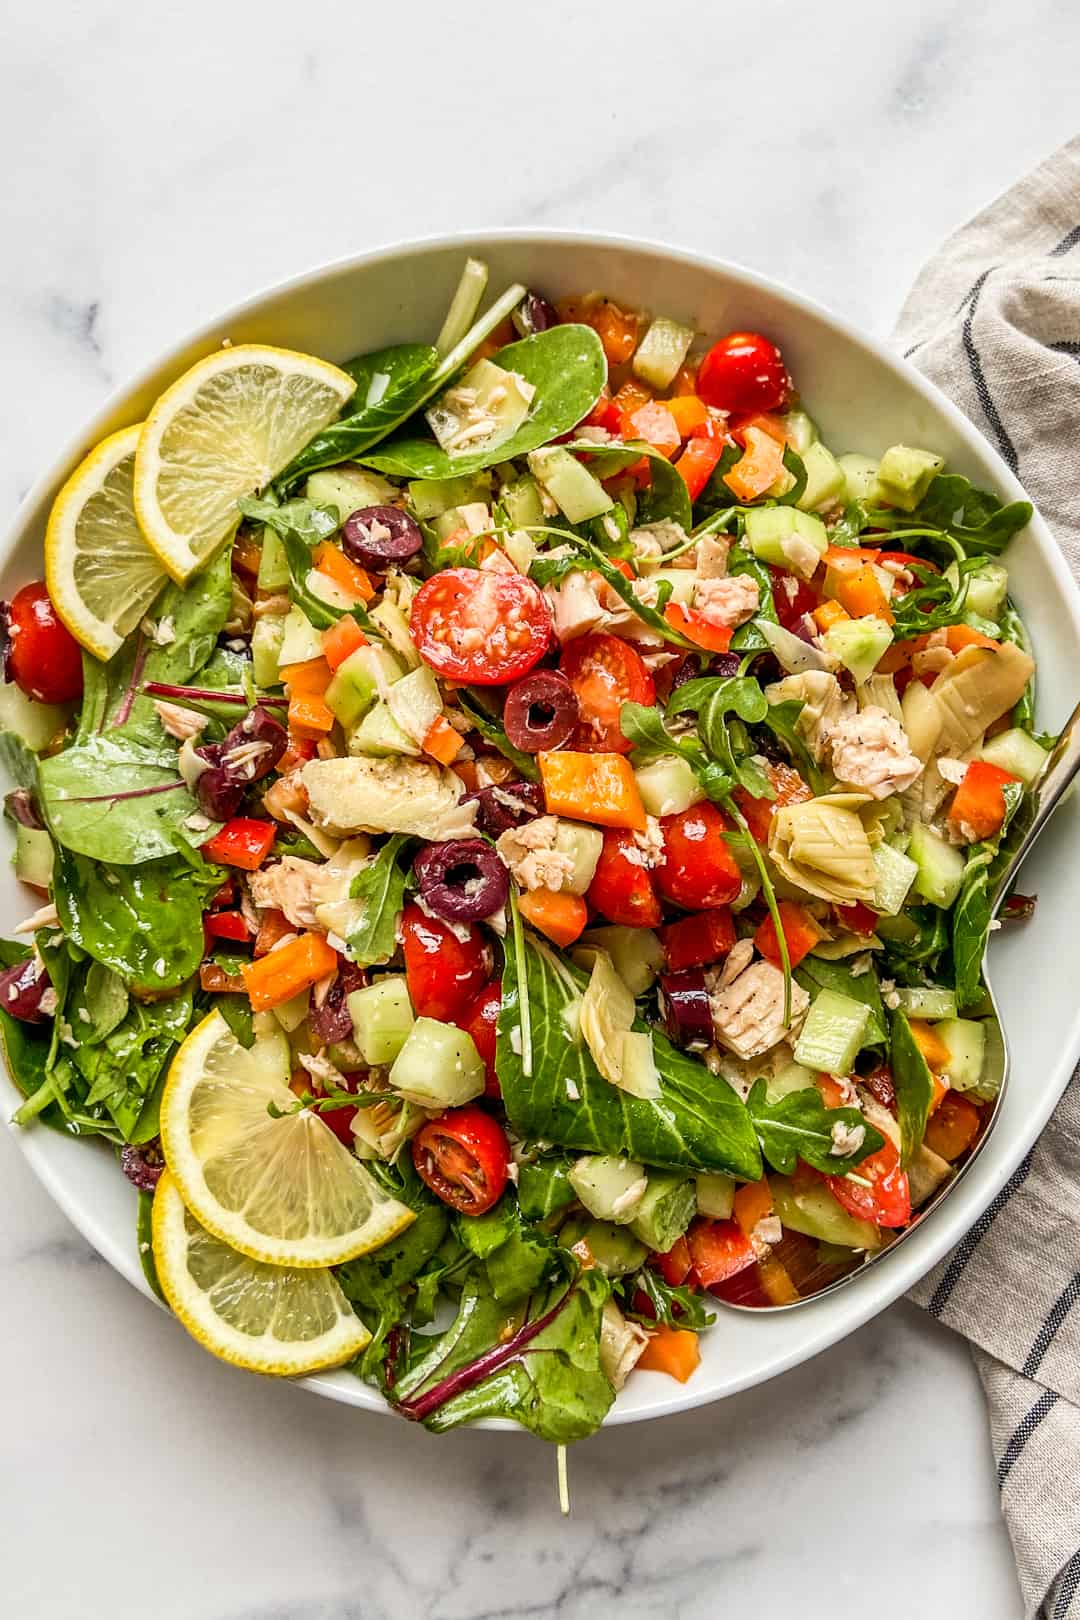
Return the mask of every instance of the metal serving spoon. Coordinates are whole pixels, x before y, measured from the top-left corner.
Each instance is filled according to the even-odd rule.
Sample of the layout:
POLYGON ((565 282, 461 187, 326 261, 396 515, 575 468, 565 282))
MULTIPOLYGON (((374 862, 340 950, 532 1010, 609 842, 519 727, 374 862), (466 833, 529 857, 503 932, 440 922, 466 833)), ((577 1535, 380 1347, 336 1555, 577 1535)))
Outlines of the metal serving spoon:
MULTIPOLYGON (((973 1164, 998 1119, 1010 1068, 1009 1049, 984 959, 984 981, 993 1016, 987 1019, 988 1042, 985 1062, 993 1065, 1000 1082, 990 1118, 978 1143, 958 1170, 948 1178, 920 1210, 910 1226, 903 1230, 893 1241, 844 1274, 783 1304, 751 1304, 716 1298, 716 1303, 731 1309, 760 1314, 789 1311, 815 1301, 865 1275, 871 1267, 888 1258, 935 1211, 973 1164)), ((991 916, 996 917, 1008 895, 1022 864, 1080 770, 1080 707, 1079 703, 1064 727, 1042 773, 1025 802, 1022 825, 1011 833, 1016 841, 991 893, 991 916)))

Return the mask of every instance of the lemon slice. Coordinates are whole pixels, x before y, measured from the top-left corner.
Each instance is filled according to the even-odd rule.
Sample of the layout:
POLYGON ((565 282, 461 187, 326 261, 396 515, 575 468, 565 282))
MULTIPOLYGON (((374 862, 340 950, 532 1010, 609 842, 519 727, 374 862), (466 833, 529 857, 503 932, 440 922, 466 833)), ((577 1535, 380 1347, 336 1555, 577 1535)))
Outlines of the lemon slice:
POLYGON ((134 513, 133 494, 135 451, 142 427, 137 425, 107 437, 83 461, 61 489, 52 508, 45 535, 45 570, 48 593, 66 627, 83 646, 102 661, 111 657, 150 607, 168 578, 160 561, 143 536, 134 513))
POLYGON ((161 1103, 161 1137, 166 1160, 186 1205, 207 1231, 250 1258, 278 1266, 319 1267, 334 1265, 379 1247, 411 1223, 415 1213, 383 1191, 364 1167, 313 1111, 292 1112, 297 1102, 287 1083, 287 1043, 279 1060, 274 1040, 258 1040, 249 1051, 240 1046, 219 1012, 213 1012, 188 1036, 173 1061, 161 1103), (275 1118, 268 1105, 282 1112, 275 1118))
POLYGON ((238 525, 237 500, 264 488, 322 428, 334 419, 357 385, 347 373, 315 357, 259 344, 223 348, 195 364, 159 397, 141 431, 135 462, 134 504, 143 533, 169 574, 182 584, 238 525))
POLYGON ((158 1277, 168 1302, 190 1333, 209 1351, 235 1366, 270 1374, 298 1375, 338 1365, 352 1358, 370 1342, 371 1335, 351 1309, 333 1274, 325 1269, 302 1269, 267 1265, 241 1255, 205 1230, 186 1208, 174 1180, 166 1170, 156 1189, 152 1212, 152 1247, 158 1277))

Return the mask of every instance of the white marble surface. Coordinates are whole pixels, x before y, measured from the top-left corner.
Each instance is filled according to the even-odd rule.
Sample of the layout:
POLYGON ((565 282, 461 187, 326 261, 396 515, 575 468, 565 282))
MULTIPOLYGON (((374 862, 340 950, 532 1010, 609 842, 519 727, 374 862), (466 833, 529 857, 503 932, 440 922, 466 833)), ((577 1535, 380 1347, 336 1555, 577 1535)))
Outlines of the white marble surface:
MULTIPOLYGON (((16 4, 0 24, 3 238, 0 272, 0 510, 7 513, 63 440, 115 385, 186 329, 260 286, 321 261, 400 237, 474 225, 535 224, 609 228, 679 241, 750 263, 885 331, 914 272, 942 235, 1073 132, 1080 12, 1066 0, 985 0, 833 1, 825 7, 657 4, 508 6, 487 0, 452 9, 411 0, 388 7, 187 0, 183 6, 85 0, 81 7, 16 4)), ((552 1455, 527 1439, 472 1433, 440 1439, 220 1368, 105 1267, 57 1212, 7 1140, 0 1142, 0 1611, 16 1620, 122 1620, 152 1612, 160 1620, 480 1620, 481 1616, 703 1620, 736 1605, 743 1614, 1008 1619, 1020 1613, 976 1381, 962 1346, 902 1305, 814 1364, 718 1407, 603 1435, 572 1452, 573 1519, 557 1516, 552 1455)))

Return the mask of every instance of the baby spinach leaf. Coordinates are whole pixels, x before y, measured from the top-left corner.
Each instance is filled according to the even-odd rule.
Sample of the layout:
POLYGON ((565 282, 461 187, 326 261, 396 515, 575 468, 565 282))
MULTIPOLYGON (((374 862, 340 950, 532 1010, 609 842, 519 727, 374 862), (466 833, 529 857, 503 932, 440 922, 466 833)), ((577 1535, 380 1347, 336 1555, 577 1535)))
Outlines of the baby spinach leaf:
POLYGON ((869 1014, 864 1031, 860 1049, 885 1045, 888 1038, 888 1025, 876 974, 871 968, 857 975, 841 963, 807 955, 795 971, 796 980, 813 995, 823 989, 831 990, 863 1003, 869 1008, 869 1014))
MULTIPOLYGON (((782 459, 784 467, 793 479, 792 485, 784 494, 775 497, 775 504, 780 505, 796 505, 806 489, 808 477, 803 458, 789 445, 785 445, 782 459)), ((759 504, 772 504, 767 501, 759 504)))
POLYGON ((175 750, 149 747, 112 733, 90 737, 41 763, 41 807, 56 841, 68 849, 106 864, 131 865, 169 855, 211 835, 213 827, 196 834, 184 825, 200 808, 177 771, 175 750))
POLYGON ((134 1140, 144 1111, 176 1045, 185 1038, 194 1016, 190 990, 175 996, 151 1003, 132 1002, 127 1015, 103 1042, 75 1046, 71 1058, 90 1089, 81 1105, 84 1111, 106 1111, 125 1141, 134 1140))
POLYGON ((405 1231, 373 1253, 348 1262, 335 1271, 342 1289, 374 1337, 353 1367, 365 1381, 384 1385, 388 1335, 411 1317, 411 1301, 422 1272, 431 1262, 447 1234, 449 1219, 446 1207, 430 1199, 419 1207, 415 1218, 405 1231))
POLYGON ((746 1103, 764 1156, 772 1167, 784 1174, 793 1174, 799 1158, 826 1174, 844 1174, 883 1145, 883 1137, 866 1122, 858 1108, 826 1109, 819 1090, 813 1086, 789 1093, 774 1103, 768 1102, 766 1080, 758 1078, 752 1088, 746 1103), (865 1133, 860 1148, 847 1156, 833 1152, 832 1129, 837 1123, 853 1129, 863 1127, 865 1133))
POLYGON ((105 1039, 123 1020, 129 1008, 129 993, 123 978, 109 967, 96 960, 91 960, 87 965, 78 1007, 78 1039, 87 1045, 105 1039))
POLYGON ((137 1245, 144 1278, 154 1294, 163 1304, 167 1303, 158 1275, 152 1247, 152 1213, 154 1196, 153 1192, 141 1190, 138 1195, 138 1203, 136 1227, 137 1245))
POLYGON ((363 916, 348 936, 349 957, 361 966, 385 963, 397 949, 397 923, 404 906, 408 873, 401 863, 402 849, 412 841, 407 835, 394 834, 380 849, 374 861, 353 879, 350 897, 364 901, 363 916))
POLYGON ((296 533, 310 548, 337 532, 348 513, 339 515, 336 507, 316 504, 302 497, 295 497, 282 503, 266 498, 240 498, 237 504, 244 517, 250 522, 268 526, 283 539, 289 533, 296 533))
POLYGON ((721 1170, 752 1180, 761 1173, 757 1146, 745 1107, 727 1082, 672 1046, 665 1036, 639 1020, 634 1027, 652 1035, 661 1091, 654 1101, 637 1098, 611 1085, 600 1074, 577 1027, 577 1008, 587 980, 552 950, 521 933, 521 949, 507 950, 503 973, 503 1001, 498 1023, 497 1064, 508 1118, 520 1134, 584 1152, 622 1154, 651 1165, 721 1170))
POLYGON ((213 1008, 221 1014, 238 1043, 246 1050, 250 1050, 255 1040, 252 1009, 249 998, 245 995, 237 993, 224 993, 214 997, 212 1001, 213 1008))
POLYGON ((694 504, 695 515, 699 520, 736 506, 736 496, 725 481, 725 475, 740 461, 743 451, 735 443, 724 446, 720 459, 694 504))
POLYGON ((948 914, 933 906, 907 909, 897 919, 884 919, 878 926, 879 935, 886 940, 885 963, 889 976, 905 986, 923 984, 937 969, 939 961, 949 944, 948 914))
POLYGON ((907 1167, 923 1140, 933 1095, 933 1080, 925 1059, 913 1036, 908 1019, 900 1010, 892 1012, 890 1035, 890 1064, 897 1101, 897 1116, 901 1138, 901 1163, 907 1167))
POLYGON ((524 1162, 519 1166, 518 1181, 518 1202, 522 1213, 527 1219, 541 1221, 566 1208, 576 1200, 576 1193, 569 1181, 569 1170, 573 1161, 565 1156, 546 1155, 533 1162, 524 1162))
POLYGON ((220 887, 224 874, 221 868, 204 865, 201 871, 180 859, 151 860, 134 866, 107 867, 61 847, 56 850, 53 884, 54 901, 67 938, 127 982, 155 992, 174 988, 197 972, 204 950, 202 915, 211 896, 220 887))
POLYGON ((456 455, 447 454, 433 438, 400 436, 381 445, 376 452, 359 457, 363 463, 385 474, 403 478, 444 479, 471 474, 490 466, 511 461, 570 431, 594 408, 606 378, 606 363, 601 342, 590 326, 568 324, 556 326, 503 348, 492 357, 494 364, 523 378, 536 389, 526 418, 513 434, 494 445, 456 455))
POLYGON ((277 488, 288 489, 304 476, 320 468, 353 459, 381 439, 423 403, 439 366, 439 355, 433 346, 411 343, 384 348, 353 360, 343 368, 358 382, 348 413, 316 435, 277 479, 277 488))
POLYGON ((515 1198, 508 1193, 493 1210, 479 1217, 458 1217, 455 1229, 462 1244, 481 1260, 495 1299, 501 1303, 524 1299, 538 1287, 554 1261, 552 1240, 545 1234, 523 1221, 515 1198))
MULTIPOLYGON (((33 1097, 45 1083, 52 1039, 52 1027, 48 1024, 31 1024, 13 1017, 0 1003, 0 1040, 7 1069, 15 1085, 25 1098, 33 1097)), ((0 967, 6 968, 26 960, 32 953, 28 946, 12 941, 0 940, 0 967)))

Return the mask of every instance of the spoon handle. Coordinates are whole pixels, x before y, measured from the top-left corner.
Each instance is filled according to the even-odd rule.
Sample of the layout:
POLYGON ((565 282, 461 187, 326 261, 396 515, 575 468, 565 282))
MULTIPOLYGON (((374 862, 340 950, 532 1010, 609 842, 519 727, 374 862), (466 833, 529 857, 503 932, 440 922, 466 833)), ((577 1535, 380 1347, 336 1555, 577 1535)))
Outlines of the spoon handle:
POLYGON ((1080 703, 1065 725, 1033 792, 1033 810, 1024 834, 997 882, 992 900, 992 910, 996 911, 1005 898, 1018 870, 1080 769, 1080 703))

